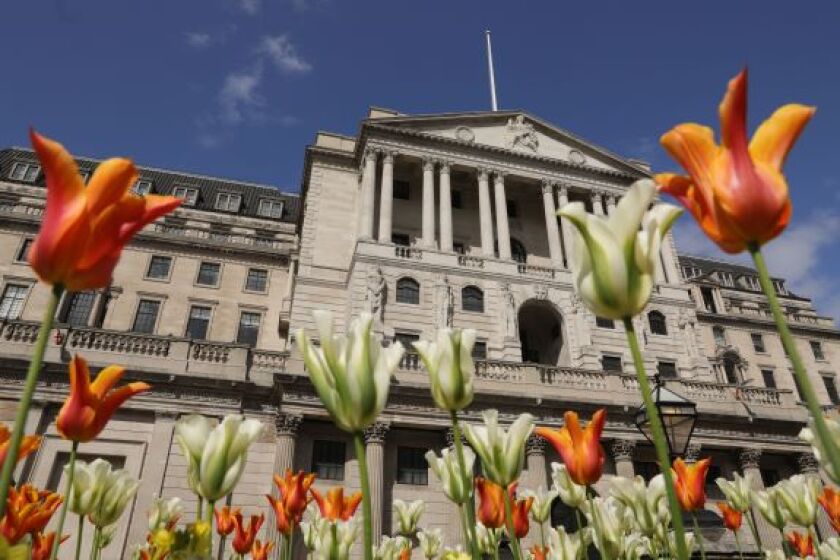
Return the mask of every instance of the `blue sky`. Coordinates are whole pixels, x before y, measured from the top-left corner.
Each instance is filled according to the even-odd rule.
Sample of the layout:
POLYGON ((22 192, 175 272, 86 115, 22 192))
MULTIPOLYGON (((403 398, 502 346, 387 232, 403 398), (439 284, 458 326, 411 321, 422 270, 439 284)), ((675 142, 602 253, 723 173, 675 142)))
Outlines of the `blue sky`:
MULTIPOLYGON (((837 131, 840 127, 840 4, 833 2, 742 1, 672 2, 530 2, 450 1, 403 2, 331 0, 150 0, 139 2, 105 0, 14 2, 4 10, 4 29, 0 37, 5 68, 0 93, 0 145, 24 144, 30 124, 65 143, 75 154, 95 156, 129 155, 142 164, 279 185, 286 190, 298 190, 304 149, 319 128, 353 134, 370 104, 416 113, 488 109, 489 102, 482 30, 493 30, 500 108, 522 108, 620 154, 647 159, 659 170, 674 168, 657 143, 659 135, 678 122, 693 120, 717 126, 716 108, 728 79, 747 63, 751 71, 750 124, 753 128, 779 105, 793 100, 818 106, 817 115, 790 157, 787 171, 795 207, 793 223, 785 236, 767 246, 773 272, 790 277, 795 288, 814 296, 821 310, 840 317, 838 246, 840 210, 837 131)), ((720 256, 685 217, 677 229, 680 250, 720 256)))

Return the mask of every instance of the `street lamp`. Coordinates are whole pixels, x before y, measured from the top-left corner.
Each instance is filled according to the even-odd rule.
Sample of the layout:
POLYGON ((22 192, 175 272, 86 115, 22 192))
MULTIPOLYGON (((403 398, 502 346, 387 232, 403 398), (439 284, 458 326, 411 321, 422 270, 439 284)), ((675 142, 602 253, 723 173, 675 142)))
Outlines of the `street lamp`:
MULTIPOLYGON (((666 388, 657 374, 654 378, 655 385, 652 391, 652 398, 657 409, 663 425, 671 459, 684 455, 693 432, 697 417, 696 404, 666 388)), ((653 444, 650 419, 643 403, 637 411, 635 417, 635 423, 637 427, 651 444, 653 444)))

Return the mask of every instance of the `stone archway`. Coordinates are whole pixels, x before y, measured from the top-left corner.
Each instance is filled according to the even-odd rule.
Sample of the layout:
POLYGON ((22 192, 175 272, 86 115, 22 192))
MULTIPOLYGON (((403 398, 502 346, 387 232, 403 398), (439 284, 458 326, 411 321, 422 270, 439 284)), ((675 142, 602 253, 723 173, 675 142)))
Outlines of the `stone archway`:
POLYGON ((552 366, 560 365, 565 347, 565 338, 562 317, 553 304, 546 300, 531 299, 523 303, 518 312, 519 335, 522 351, 522 361, 552 366))

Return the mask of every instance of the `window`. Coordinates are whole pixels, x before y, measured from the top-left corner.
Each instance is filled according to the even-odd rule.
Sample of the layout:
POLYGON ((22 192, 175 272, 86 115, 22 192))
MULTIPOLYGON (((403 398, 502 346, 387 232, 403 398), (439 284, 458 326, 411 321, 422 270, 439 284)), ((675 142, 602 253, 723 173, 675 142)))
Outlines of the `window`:
POLYGON ((282 217, 283 209, 283 201, 274 199, 268 199, 264 198, 259 200, 258 212, 258 216, 279 219, 282 217))
POLYGON ((241 201, 241 195, 233 193, 218 193, 216 197, 215 208, 217 210, 229 212, 238 212, 241 201))
POLYGON ((602 370, 610 372, 623 372, 623 366, 622 359, 620 356, 602 355, 602 370))
POLYGON ((159 280, 164 279, 168 279, 170 273, 172 258, 167 256, 153 255, 150 260, 146 276, 149 279, 155 279, 159 280))
POLYGON ((186 206, 195 206, 198 200, 198 189, 190 187, 182 186, 175 186, 172 191, 172 195, 183 199, 186 206))
POLYGON ((28 285, 20 284, 7 284, 3 292, 2 299, 0 299, 0 319, 14 320, 19 318, 23 308, 23 305, 29 289, 28 285))
POLYGON ((457 190, 451 190, 451 203, 453 209, 462 209, 463 207, 462 195, 461 191, 457 190))
POLYGON ((653 478, 660 473, 660 470, 657 463, 652 461, 634 461, 634 469, 635 475, 641 476, 647 483, 653 478))
POLYGON ((745 287, 750 290, 755 291, 761 291, 760 284, 757 278, 753 276, 743 276, 742 279, 745 287))
POLYGON ((722 476, 721 468, 717 465, 709 465, 704 482, 705 491, 709 499, 723 499, 726 498, 715 481, 722 476))
POLYGON ((773 280, 772 282, 775 289, 778 294, 783 295, 787 295, 788 293, 784 280, 773 280))
POLYGON ((509 218, 516 218, 518 215, 518 208, 516 202, 512 200, 508 199, 506 203, 507 214, 509 218))
POLYGON ((211 308, 203 306, 191 306, 186 329, 186 336, 192 339, 196 339, 201 340, 206 339, 211 315, 211 308))
POLYGON ((11 179, 29 182, 34 182, 40 173, 41 168, 38 164, 23 162, 15 162, 9 175, 11 179))
POLYGON ((221 265, 218 263, 206 262, 202 262, 199 267, 196 283, 203 286, 217 286, 219 281, 220 269, 221 265))
POLYGON ((406 247, 410 246, 410 240, 408 234, 400 233, 392 233, 391 242, 396 245, 406 247))
POLYGON ((132 188, 133 192, 138 195, 144 196, 152 193, 152 183, 150 180, 141 179, 137 180, 132 188))
POLYGON ((96 293, 91 291, 86 292, 68 293, 65 306, 59 318, 60 322, 68 324, 72 326, 83 326, 87 325, 95 302, 96 293))
POLYGON ((225 243, 229 241, 231 231, 230 227, 222 225, 217 224, 213 224, 209 233, 209 239, 219 242, 225 243))
POLYGON ((33 238, 25 238, 21 244, 16 255, 15 260, 18 262, 26 262, 27 260, 29 250, 33 242, 33 238))
POLYGON ((712 329, 714 341, 716 345, 722 346, 726 345, 726 338, 725 331, 721 326, 716 326, 712 329))
POLYGON ((712 288, 708 287, 701 288, 701 293, 704 305, 706 311, 712 313, 717 313, 717 307, 715 303, 712 288))
POLYGON ((665 315, 658 311, 651 311, 648 315, 649 326, 652 334, 663 335, 667 335, 667 328, 665 315))
POLYGON ((419 291, 420 287, 418 282, 411 278, 402 278, 397 281, 396 288, 396 300, 399 303, 414 304, 419 304, 419 291))
POLYGON ((527 262, 527 252, 523 244, 517 239, 511 238, 510 242, 511 246, 511 252, 513 260, 519 263, 523 263, 523 264, 527 262))
MULTIPOLYGON (((407 181, 398 180, 394 180, 393 185, 393 198, 403 200, 410 200, 410 183, 407 181)), ((453 204, 454 207, 454 201, 453 204)))
POLYGON ((764 343, 763 336, 759 333, 751 333, 751 338, 753 346, 755 352, 762 353, 766 352, 765 344, 764 343))
POLYGON ((483 291, 479 288, 475 286, 467 286, 462 289, 461 295, 462 303, 462 309, 465 311, 484 313, 484 298, 483 291))
POLYGON ((734 281, 732 273, 720 271, 718 272, 718 276, 722 284, 726 286, 734 286, 734 281))
POLYGON ((261 314, 256 312, 247 312, 243 311, 240 316, 236 342, 252 346, 256 346, 261 320, 261 314))
POLYGON ((813 341, 813 340, 809 342, 813 355, 816 360, 825 360, 825 356, 820 341, 813 341))
POLYGON ((693 266, 682 266, 683 277, 686 279, 691 279, 699 276, 702 274, 702 270, 700 268, 693 266))
POLYGON ((245 289, 248 291, 264 293, 267 288, 268 271, 264 269, 258 269, 250 268, 247 273, 245 289))
POLYGON ((760 473, 765 489, 775 485, 781 481, 781 477, 778 471, 774 469, 764 468, 760 468, 760 473))
POLYGON ((738 365, 735 359, 731 356, 726 356, 723 360, 723 367, 725 378, 726 383, 732 385, 736 385, 739 383, 738 372, 738 365))
POLYGON ((410 447, 398 447, 397 452, 397 483, 401 484, 420 485, 428 485, 428 465, 425 457, 426 449, 410 447))
POLYGON ((762 369, 761 373, 763 380, 764 386, 767 388, 776 389, 777 387, 775 376, 773 370, 769 369, 762 369))
POLYGON ((476 360, 483 360, 487 359, 487 345, 486 341, 475 341, 472 352, 472 358, 476 360))
POLYGON ((600 328, 613 329, 615 328, 614 320, 598 316, 596 316, 596 326, 600 328))
POLYGON ((677 377, 677 372, 676 363, 671 361, 659 361, 657 364, 657 372, 661 378, 668 379, 672 379, 677 377))
POLYGON ((466 248, 463 242, 453 242, 453 251, 457 254, 462 255, 466 255, 466 248))
POLYGON ((145 333, 149 334, 154 333, 157 318, 161 303, 161 301, 141 299, 137 309, 132 330, 139 333, 145 333))
POLYGON ((336 441, 315 440, 313 443, 312 462, 311 472, 315 474, 318 479, 325 480, 344 480, 345 452, 345 443, 336 441))
POLYGON ((835 379, 833 375, 823 375, 822 377, 825 388, 830 401, 834 405, 840 404, 840 395, 838 395, 838 391, 835 379))

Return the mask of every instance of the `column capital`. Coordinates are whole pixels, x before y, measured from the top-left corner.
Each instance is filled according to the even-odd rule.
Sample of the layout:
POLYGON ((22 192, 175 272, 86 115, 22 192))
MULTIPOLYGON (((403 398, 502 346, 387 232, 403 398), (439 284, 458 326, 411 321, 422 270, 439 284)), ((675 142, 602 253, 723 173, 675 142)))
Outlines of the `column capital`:
MULTIPOLYGON (((455 444, 455 439, 453 430, 451 427, 446 430, 444 435, 447 447, 454 448, 455 444)), ((461 435, 462 445, 469 445, 462 431, 461 435)))
POLYGON ((442 174, 449 174, 452 163, 451 161, 447 160, 440 160, 438 161, 439 167, 439 172, 442 174))
POLYGON ((384 444, 387 433, 390 428, 389 423, 380 422, 376 422, 364 430, 364 438, 366 444, 384 444))
POLYGON ((375 161, 378 156, 382 151, 380 148, 373 146, 367 146, 364 151, 364 155, 365 159, 371 158, 375 161))
POLYGON ((491 172, 490 168, 485 167, 481 166, 483 167, 477 167, 477 176, 479 180, 487 180, 491 172))
POLYGON ((684 461, 688 463, 695 463, 699 460, 701 451, 702 449, 702 445, 698 443, 690 443, 687 447, 684 456, 684 461))
POLYGON ((491 170, 495 180, 498 181, 504 181, 505 177, 507 176, 507 172, 503 170, 498 169, 495 169, 491 170))
POLYGON ((799 472, 803 474, 809 474, 818 473, 820 465, 815 456, 811 451, 799 453, 796 457, 796 461, 799 472))
POLYGON ((555 182, 548 179, 543 179, 541 182, 541 190, 543 195, 549 194, 550 195, 554 193, 555 182))
POLYGON ((303 421, 303 415, 299 413, 279 413, 275 419, 276 434, 283 435, 296 436, 300 426, 303 421))
POLYGON ((434 168, 436 164, 436 162, 433 158, 429 157, 424 157, 422 161, 423 161, 423 170, 426 171, 434 171, 434 168))
POLYGON ((612 441, 610 446, 614 461, 632 461, 635 448, 637 444, 636 440, 622 439, 617 439, 612 441))
POLYGON ((383 150, 383 162, 386 163, 393 164, 395 158, 398 154, 398 152, 394 150, 383 150))
POLYGON ((592 190, 591 192, 591 196, 593 200, 599 200, 601 199, 603 195, 602 191, 596 190, 592 190))
POLYGON ((558 182, 556 183, 557 191, 558 195, 564 196, 568 196, 569 190, 569 185, 566 183, 562 182, 558 182))
POLYGON ((536 435, 532 435, 527 438, 525 448, 526 456, 537 455, 544 455, 546 446, 546 440, 540 436, 536 435))
POLYGON ((743 448, 739 454, 739 465, 742 470, 749 469, 755 469, 759 468, 762 451, 761 449, 753 448, 743 448))

